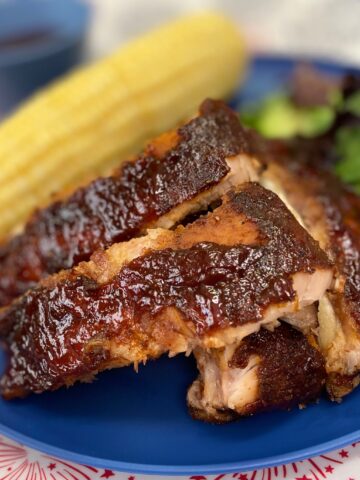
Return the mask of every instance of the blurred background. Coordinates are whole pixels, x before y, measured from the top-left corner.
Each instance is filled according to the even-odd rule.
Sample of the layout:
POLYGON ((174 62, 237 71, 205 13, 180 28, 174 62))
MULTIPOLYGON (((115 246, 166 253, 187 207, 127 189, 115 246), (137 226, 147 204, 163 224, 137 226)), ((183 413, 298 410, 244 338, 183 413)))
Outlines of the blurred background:
POLYGON ((252 53, 265 54, 289 54, 304 57, 320 57, 360 66, 360 0, 162 0, 0 0, 0 116, 6 115, 22 100, 35 90, 78 64, 91 61, 109 53, 128 40, 149 29, 186 13, 210 8, 224 12, 233 18, 243 30, 247 40, 248 48, 252 53))
POLYGON ((307 55, 315 55, 360 65, 360 0, 150 0, 86 0, 92 5, 94 12, 89 39, 89 54, 95 56, 101 55, 112 49, 121 42, 125 41, 148 28, 187 12, 208 8, 222 11, 232 17, 243 29, 248 39, 250 49, 259 52, 271 52, 307 55))

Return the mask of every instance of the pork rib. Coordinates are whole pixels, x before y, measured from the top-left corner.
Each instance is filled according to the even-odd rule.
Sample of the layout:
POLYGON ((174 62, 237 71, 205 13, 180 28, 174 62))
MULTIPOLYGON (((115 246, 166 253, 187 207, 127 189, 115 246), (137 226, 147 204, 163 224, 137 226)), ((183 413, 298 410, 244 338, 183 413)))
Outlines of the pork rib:
POLYGON ((251 334, 242 340, 239 345, 230 345, 222 349, 203 350, 199 348, 194 351, 200 373, 199 377, 189 389, 187 399, 189 408, 193 417, 209 422, 222 423, 230 421, 239 417, 276 409, 287 409, 316 400, 319 396, 325 383, 326 374, 323 357, 312 341, 312 337, 307 338, 300 332, 289 325, 283 323, 273 331, 262 328, 259 332, 251 334))
POLYGON ((351 192, 330 172, 320 166, 324 162, 318 156, 322 153, 316 150, 317 140, 296 140, 292 142, 273 142, 270 147, 272 159, 269 163, 269 167, 263 176, 262 183, 280 195, 292 209, 296 211, 300 220, 334 262, 336 282, 331 290, 319 301, 319 344, 326 360, 327 380, 327 388, 331 398, 338 400, 352 390, 360 382, 360 197, 351 192))
POLYGON ((1 382, 2 393, 7 398, 55 389, 79 380, 87 380, 103 369, 140 363, 168 352, 171 356, 181 352, 190 352, 195 348, 222 348, 241 340, 264 325, 275 326, 278 318, 307 306, 320 298, 332 282, 332 267, 326 255, 287 209, 277 196, 255 183, 248 183, 226 194, 220 207, 186 227, 180 226, 171 231, 160 229, 150 230, 146 236, 112 246, 106 251, 97 251, 90 261, 46 279, 35 289, 27 293, 1 312, 1 331, 9 353, 9 366, 1 382))
POLYGON ((256 180, 260 164, 252 156, 246 132, 240 124, 236 115, 222 102, 207 100, 201 106, 198 116, 177 130, 165 134, 154 140, 136 160, 125 164, 110 177, 97 179, 85 187, 81 188, 67 198, 58 201, 34 214, 21 233, 0 246, 0 306, 8 304, 11 300, 36 285, 39 280, 62 269, 70 268, 81 261, 86 261, 96 249, 105 248, 116 242, 125 241, 144 233, 147 228, 161 227, 169 228, 190 213, 206 207, 229 188, 242 182, 256 180))

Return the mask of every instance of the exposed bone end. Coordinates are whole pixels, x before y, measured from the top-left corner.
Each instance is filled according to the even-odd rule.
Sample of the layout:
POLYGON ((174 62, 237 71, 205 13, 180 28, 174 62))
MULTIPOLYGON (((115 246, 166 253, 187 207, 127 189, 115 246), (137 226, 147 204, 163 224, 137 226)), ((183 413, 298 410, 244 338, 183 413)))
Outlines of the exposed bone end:
POLYGON ((213 407, 209 405, 205 408, 202 400, 203 398, 203 384, 201 380, 197 379, 191 386, 188 391, 187 396, 187 403, 190 415, 195 419, 210 423, 220 424, 229 422, 235 420, 238 416, 235 412, 229 409, 218 409, 213 407))

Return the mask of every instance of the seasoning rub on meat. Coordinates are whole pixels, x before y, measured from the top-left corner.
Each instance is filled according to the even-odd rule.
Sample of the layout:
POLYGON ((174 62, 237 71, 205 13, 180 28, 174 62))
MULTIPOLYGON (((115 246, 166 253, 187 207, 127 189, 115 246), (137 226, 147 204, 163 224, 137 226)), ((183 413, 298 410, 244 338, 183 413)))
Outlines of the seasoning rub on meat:
POLYGON ((80 262, 88 260, 94 251, 145 233, 147 228, 161 227, 171 228, 187 215, 200 209, 204 209, 232 186, 255 180, 262 165, 252 155, 247 133, 240 124, 236 115, 223 102, 208 100, 201 105, 198 116, 176 130, 164 134, 152 141, 137 159, 126 163, 109 177, 97 179, 68 196, 34 213, 21 233, 0 246, 0 306, 8 304, 13 299, 36 285, 39 280, 62 269, 70 268, 80 262))
POLYGON ((2 394, 8 398, 54 389, 82 380, 88 381, 101 370, 143 362, 167 352, 171 355, 183 352, 189 353, 196 348, 224 348, 259 330, 260 326, 276 327, 279 318, 298 311, 320 299, 331 285, 333 273, 331 263, 319 246, 301 226, 277 196, 255 183, 247 183, 225 195, 220 206, 212 212, 185 226, 178 226, 175 230, 153 229, 145 236, 111 246, 108 250, 95 252, 90 261, 48 278, 1 312, 1 333, 9 352, 9 364, 1 383, 2 394))

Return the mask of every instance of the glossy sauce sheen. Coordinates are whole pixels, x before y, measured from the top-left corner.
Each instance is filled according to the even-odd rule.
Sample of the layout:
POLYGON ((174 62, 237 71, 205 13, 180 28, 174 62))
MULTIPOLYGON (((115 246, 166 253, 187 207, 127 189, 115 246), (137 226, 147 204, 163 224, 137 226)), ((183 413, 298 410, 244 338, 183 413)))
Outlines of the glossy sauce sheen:
MULTIPOLYGON (((11 365, 2 384, 4 391, 13 388, 39 390, 58 387, 69 379, 83 376, 104 367, 109 358, 106 342, 116 338, 117 343, 134 345, 141 332, 149 336, 151 321, 167 307, 173 307, 191 324, 197 337, 229 327, 261 320, 267 307, 294 300, 295 296, 292 283, 292 274, 299 272, 313 272, 315 268, 330 268, 326 256, 275 195, 255 183, 245 185, 240 192, 229 192, 227 203, 208 216, 218 216, 218 228, 221 232, 222 209, 229 208, 244 222, 244 216, 255 225, 259 233, 256 245, 236 245, 236 238, 233 246, 201 241, 188 248, 174 250, 170 248, 150 252, 129 262, 106 284, 99 284, 86 276, 76 277, 69 272, 67 279, 49 287, 40 287, 29 292, 2 314, 1 325, 11 324, 13 328, 7 339, 11 354, 11 365), (99 348, 89 350, 88 342, 95 339, 99 348)), ((206 220, 200 219, 202 227, 206 231, 206 220)), ((141 346, 146 349, 146 341, 142 336, 141 346)))
POLYGON ((258 371, 259 387, 259 399, 255 404, 249 405, 248 414, 275 408, 291 408, 302 402, 307 402, 317 399, 325 383, 326 374, 324 360, 319 351, 310 344, 304 335, 287 324, 283 323, 272 332, 262 329, 257 333, 250 335, 243 340, 229 364, 230 368, 246 368, 251 355, 257 355, 261 359, 258 371))
POLYGON ((128 162, 111 177, 97 179, 86 187, 78 190, 66 200, 57 202, 42 210, 37 211, 26 226, 25 231, 0 248, 0 305, 5 305, 49 274, 71 267, 81 261, 87 260, 96 249, 104 248, 115 242, 125 241, 141 233, 156 220, 176 206, 218 183, 230 171, 225 159, 248 150, 246 135, 234 113, 221 102, 207 100, 202 105, 198 116, 178 130, 176 145, 159 155, 151 146, 134 162, 128 162))
POLYGON ((303 140, 299 139, 294 142, 274 142, 273 146, 276 150, 276 159, 284 164, 298 179, 300 188, 304 196, 310 195, 314 197, 322 207, 328 235, 329 251, 334 261, 339 274, 344 276, 345 281, 344 294, 331 294, 332 301, 337 310, 338 315, 346 315, 350 313, 360 328, 360 197, 354 193, 350 192, 334 174, 329 171, 326 165, 334 148, 324 148, 323 143, 316 140, 303 140))
MULTIPOLYGON (((322 202, 324 206, 329 227, 333 251, 336 258, 336 263, 339 270, 345 277, 344 299, 348 308, 357 324, 360 328, 360 197, 347 191, 340 186, 337 182, 329 187, 328 195, 323 195, 322 202)), ((341 308, 343 302, 339 301, 339 308, 341 308)))

